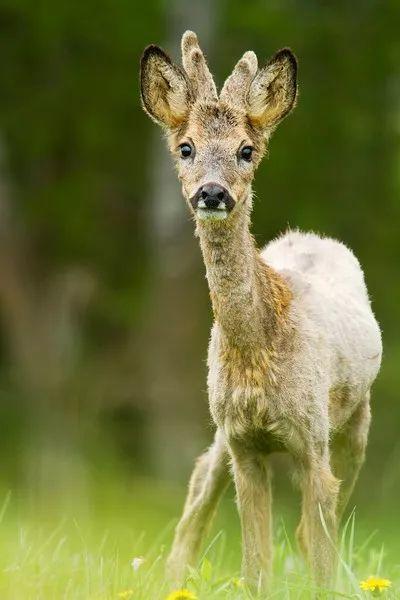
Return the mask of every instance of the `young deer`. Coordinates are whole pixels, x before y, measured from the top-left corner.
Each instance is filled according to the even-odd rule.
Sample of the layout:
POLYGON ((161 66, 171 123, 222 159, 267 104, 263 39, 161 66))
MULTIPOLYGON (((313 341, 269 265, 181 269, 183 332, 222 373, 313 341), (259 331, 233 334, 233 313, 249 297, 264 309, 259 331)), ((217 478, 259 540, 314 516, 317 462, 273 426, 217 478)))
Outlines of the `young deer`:
POLYGON ((272 567, 272 532, 269 454, 275 451, 289 451, 299 471, 302 494, 302 516, 296 535, 319 584, 328 583, 335 563, 334 543, 338 522, 351 493, 364 458, 370 420, 369 391, 378 372, 381 358, 381 334, 372 312, 360 264, 349 249, 340 242, 308 233, 290 232, 267 245, 260 253, 249 230, 252 204, 252 179, 274 129, 296 104, 296 56, 288 49, 281 50, 260 70, 254 52, 245 52, 219 94, 194 33, 187 31, 182 38, 183 69, 174 65, 162 49, 152 45, 145 50, 141 65, 141 94, 144 110, 165 129, 186 200, 193 215, 205 264, 215 320, 208 352, 208 383, 210 410, 216 426, 215 442, 196 463, 183 513, 168 562, 168 572, 175 580, 182 580, 187 564, 193 564, 218 502, 229 481, 231 463, 242 527, 244 577, 252 584, 264 587, 272 567))

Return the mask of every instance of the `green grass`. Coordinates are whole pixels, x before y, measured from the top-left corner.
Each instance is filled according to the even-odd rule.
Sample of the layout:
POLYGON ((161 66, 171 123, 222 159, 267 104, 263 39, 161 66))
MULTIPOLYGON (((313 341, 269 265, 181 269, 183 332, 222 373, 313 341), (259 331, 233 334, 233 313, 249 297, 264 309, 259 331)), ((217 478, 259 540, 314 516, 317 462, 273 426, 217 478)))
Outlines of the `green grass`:
MULTIPOLYGON (((131 600, 164 600, 171 590, 164 578, 164 564, 173 529, 183 498, 183 490, 141 481, 121 488, 105 486, 72 501, 67 497, 30 498, 23 495, 5 494, 0 514, 0 600, 48 600, 68 599, 100 600, 117 599, 123 590, 132 590, 131 600), (146 558, 144 564, 135 572, 131 564, 132 559, 139 556, 146 558)), ((362 599, 373 596, 359 590, 359 580, 377 574, 392 581, 391 590, 382 594, 382 598, 400 598, 400 565, 395 551, 399 523, 387 527, 387 537, 393 541, 391 552, 384 551, 380 534, 368 535, 369 524, 357 523, 353 515, 342 532, 337 580, 329 597, 362 599)), ((186 586, 200 600, 216 599, 248 600, 255 597, 240 583, 240 533, 232 495, 223 503, 213 536, 207 543, 196 569, 191 569, 186 586)), ((288 510, 283 519, 278 513, 275 519, 275 542, 274 577, 269 595, 260 597, 294 599, 311 598, 314 591, 306 570, 292 543, 294 517, 288 510)))

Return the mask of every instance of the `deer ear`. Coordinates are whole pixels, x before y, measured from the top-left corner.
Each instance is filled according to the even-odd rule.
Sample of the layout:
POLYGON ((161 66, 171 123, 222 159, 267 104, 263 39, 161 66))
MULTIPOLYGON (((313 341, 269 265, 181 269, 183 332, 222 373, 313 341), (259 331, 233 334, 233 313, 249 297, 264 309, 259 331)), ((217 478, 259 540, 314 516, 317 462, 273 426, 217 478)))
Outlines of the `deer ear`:
POLYGON ((297 92, 297 61, 295 56, 290 49, 282 49, 276 53, 264 68, 260 70, 250 85, 247 98, 247 110, 250 120, 256 125, 266 128, 274 127, 291 111, 295 104, 297 92))
POLYGON ((174 64, 163 50, 157 46, 151 45, 146 48, 141 60, 141 72, 140 77, 142 106, 151 118, 159 124, 168 128, 176 127, 186 119, 191 101, 191 88, 186 76, 182 69, 174 64))

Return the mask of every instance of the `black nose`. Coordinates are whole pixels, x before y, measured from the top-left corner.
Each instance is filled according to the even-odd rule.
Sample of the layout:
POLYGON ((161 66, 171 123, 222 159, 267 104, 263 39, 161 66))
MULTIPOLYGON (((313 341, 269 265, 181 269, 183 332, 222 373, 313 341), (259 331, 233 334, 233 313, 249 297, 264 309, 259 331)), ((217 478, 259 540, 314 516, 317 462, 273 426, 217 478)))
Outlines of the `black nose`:
POLYGON ((227 191, 221 186, 217 184, 213 183, 209 183, 202 186, 200 190, 200 197, 204 202, 208 209, 217 209, 221 201, 226 201, 229 195, 227 191))

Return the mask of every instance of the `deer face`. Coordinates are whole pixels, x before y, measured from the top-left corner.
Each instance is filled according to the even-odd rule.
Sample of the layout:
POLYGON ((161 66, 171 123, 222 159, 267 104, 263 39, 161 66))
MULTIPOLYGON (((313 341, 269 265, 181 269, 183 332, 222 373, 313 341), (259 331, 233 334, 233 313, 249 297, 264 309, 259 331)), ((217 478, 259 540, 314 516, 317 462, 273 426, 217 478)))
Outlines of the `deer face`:
POLYGON ((253 52, 246 52, 237 64, 218 95, 215 85, 194 33, 186 32, 182 39, 183 69, 173 64, 168 56, 158 46, 149 46, 144 53, 141 65, 141 94, 143 107, 150 117, 162 126, 166 131, 170 149, 175 159, 183 193, 196 219, 213 222, 224 220, 228 222, 232 215, 240 213, 239 207, 251 208, 251 185, 256 168, 264 154, 269 137, 279 122, 291 111, 296 99, 296 59, 289 49, 280 50, 263 69, 258 70, 257 59, 253 52))

